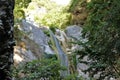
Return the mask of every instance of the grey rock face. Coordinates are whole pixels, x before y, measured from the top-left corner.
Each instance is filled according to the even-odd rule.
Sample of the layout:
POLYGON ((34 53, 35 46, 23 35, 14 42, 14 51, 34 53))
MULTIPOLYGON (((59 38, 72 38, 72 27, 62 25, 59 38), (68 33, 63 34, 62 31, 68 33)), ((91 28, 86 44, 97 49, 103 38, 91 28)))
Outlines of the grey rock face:
MULTIPOLYGON (((82 30, 83 30, 81 26, 73 25, 72 26, 68 26, 65 30, 67 36, 69 40, 69 42, 73 42, 82 41, 80 42, 84 43, 88 41, 87 38, 83 38, 82 35, 82 30)), ((71 44, 72 47, 71 48, 72 51, 79 50, 83 49, 83 47, 79 45, 75 44, 71 44)))
POLYGON ((48 38, 41 29, 36 26, 32 25, 32 23, 26 22, 24 19, 22 22, 23 27, 23 31, 27 33, 29 38, 39 45, 43 50, 44 52, 53 54, 53 52, 49 46, 48 43, 48 38), (47 46, 47 47, 46 48, 46 46, 47 46))
POLYGON ((16 46, 14 50, 14 62, 15 60, 14 64, 16 65, 20 63, 21 62, 26 62, 37 59, 37 57, 29 50, 27 50, 18 46, 16 46))
POLYGON ((30 23, 23 20, 22 22, 23 28, 24 31, 28 33, 29 38, 35 41, 38 45, 43 46, 43 45, 47 45, 47 37, 40 28, 39 28, 35 26, 30 23))
POLYGON ((16 44, 18 45, 14 47, 14 64, 17 65, 20 63, 22 63, 37 59, 41 59, 42 58, 43 50, 32 40, 27 37, 25 38, 23 38, 25 39, 20 42, 18 43, 20 44, 16 44))
POLYGON ((82 28, 81 27, 76 25, 71 25, 73 26, 68 26, 65 31, 67 36, 73 38, 75 38, 79 40, 81 38, 82 34, 81 31, 82 33, 82 28))
POLYGON ((15 45, 14 56, 15 65, 19 64, 21 62, 26 62, 36 59, 41 59, 44 52, 45 53, 53 54, 55 52, 53 52, 48 44, 48 42, 49 38, 45 35, 42 29, 36 26, 32 25, 32 23, 26 22, 24 19, 22 22, 22 26, 18 29, 26 33, 21 40, 21 41, 16 47, 15 45), (22 46, 24 47, 21 47, 21 43, 23 43, 22 46))
MULTIPOLYGON (((78 40, 84 43, 85 42, 88 40, 86 38, 85 40, 82 36, 82 29, 83 31, 82 27, 75 25, 71 25, 73 26, 68 26, 65 31, 68 38, 71 39, 72 42, 77 42, 78 40)), ((89 80, 89 73, 84 73, 84 69, 85 70, 89 68, 89 66, 83 63, 80 63, 77 61, 77 69, 79 78, 81 75, 85 80, 89 80)), ((73 52, 77 50, 81 50, 84 48, 82 46, 75 44, 71 44, 71 48, 70 49, 71 51, 69 52, 73 52)), ((88 56, 87 58, 87 56, 82 59, 83 61, 87 61, 88 56)), ((76 60, 78 60, 79 55, 77 55, 76 58, 76 60)))

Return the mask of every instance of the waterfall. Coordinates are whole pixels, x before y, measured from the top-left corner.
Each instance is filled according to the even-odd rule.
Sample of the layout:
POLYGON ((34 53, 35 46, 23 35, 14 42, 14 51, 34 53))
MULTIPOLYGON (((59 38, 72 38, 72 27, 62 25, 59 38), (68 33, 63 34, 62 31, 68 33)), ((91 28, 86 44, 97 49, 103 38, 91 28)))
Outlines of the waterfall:
POLYGON ((54 45, 56 49, 55 48, 57 55, 58 59, 60 60, 61 66, 63 66, 67 68, 67 70, 65 71, 60 71, 60 75, 63 77, 68 76, 70 73, 69 68, 68 57, 64 52, 61 47, 58 40, 55 36, 51 30, 49 30, 50 34, 53 44, 54 45))

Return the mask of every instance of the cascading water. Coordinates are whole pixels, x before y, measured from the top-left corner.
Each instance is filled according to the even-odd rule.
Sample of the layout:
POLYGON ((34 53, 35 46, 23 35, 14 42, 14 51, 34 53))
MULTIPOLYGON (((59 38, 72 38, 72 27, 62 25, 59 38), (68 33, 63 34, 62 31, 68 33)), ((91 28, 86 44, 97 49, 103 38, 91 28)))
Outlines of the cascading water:
POLYGON ((63 77, 68 76, 70 73, 69 68, 68 57, 67 56, 62 49, 57 38, 55 36, 51 30, 49 30, 52 41, 56 49, 56 51, 59 61, 60 59, 61 66, 63 66, 67 68, 67 70, 65 71, 60 71, 60 75, 63 77))

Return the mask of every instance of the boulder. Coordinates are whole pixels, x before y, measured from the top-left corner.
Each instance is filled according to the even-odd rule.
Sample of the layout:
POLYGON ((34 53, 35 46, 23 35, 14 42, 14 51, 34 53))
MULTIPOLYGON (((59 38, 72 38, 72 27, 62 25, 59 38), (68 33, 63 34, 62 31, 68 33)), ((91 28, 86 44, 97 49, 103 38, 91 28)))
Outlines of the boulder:
POLYGON ((75 25, 71 25, 73 26, 68 26, 65 30, 67 36, 71 38, 74 38, 78 40, 81 39, 82 33, 82 27, 75 25))

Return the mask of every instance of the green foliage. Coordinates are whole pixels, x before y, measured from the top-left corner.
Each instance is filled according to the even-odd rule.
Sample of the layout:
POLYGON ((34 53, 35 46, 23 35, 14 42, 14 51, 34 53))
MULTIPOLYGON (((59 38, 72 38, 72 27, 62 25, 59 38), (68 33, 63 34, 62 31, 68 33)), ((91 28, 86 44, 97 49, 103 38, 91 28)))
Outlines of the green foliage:
MULTIPOLYGON (((68 25, 70 23, 70 19, 71 17, 70 13, 67 12, 67 8, 69 7, 65 6, 61 6, 56 4, 56 3, 49 0, 38 0, 40 1, 36 0, 33 0, 31 4, 31 5, 29 5, 28 10, 29 11, 33 6, 32 4, 37 4, 35 5, 34 6, 35 6, 39 8, 43 8, 47 11, 44 13, 37 14, 37 12, 35 16, 34 14, 34 18, 35 22, 37 22, 39 25, 52 27, 53 28, 57 28, 55 27, 60 28, 65 28, 67 24, 68 25)), ((36 8, 32 8, 33 10, 36 8)))
POLYGON ((15 4, 14 15, 14 20, 15 24, 14 25, 14 36, 16 41, 20 41, 22 37, 24 34, 25 33, 21 31, 17 28, 22 26, 20 24, 22 19, 25 19, 25 10, 31 1, 32 0, 15 0, 15 4))
POLYGON ((84 80, 84 78, 82 77, 77 77, 77 74, 72 74, 63 79, 64 80, 84 80))
POLYGON ((54 2, 50 0, 31 0, 33 1, 29 0, 16 0, 16 4, 15 2, 16 5, 14 11, 15 18, 15 22, 17 22, 21 20, 21 19, 25 19, 25 17, 26 13, 31 12, 29 11, 34 10, 38 8, 44 8, 46 11, 46 13, 36 13, 34 16, 33 14, 34 18, 35 22, 37 22, 39 25, 52 27, 53 28, 57 28, 55 27, 60 28, 64 28, 70 23, 70 19, 71 17, 70 13, 67 12, 68 8, 68 6, 62 6, 58 5, 54 2))
POLYGON ((81 57, 87 55, 89 56, 90 60, 93 60, 90 62, 87 63, 91 66, 90 67, 87 71, 88 71, 92 74, 89 74, 92 76, 98 72, 101 72, 100 79, 101 80, 107 76, 108 78, 112 76, 117 77, 119 77, 120 76, 120 72, 119 63, 118 63, 120 60, 120 29, 119 25, 120 17, 120 0, 92 0, 87 4, 87 8, 89 12, 89 14, 87 18, 87 21, 84 28, 84 37, 87 33, 88 35, 89 41, 86 43, 84 44, 78 43, 84 46, 84 48, 83 50, 78 52, 81 56, 81 57))
POLYGON ((74 11, 75 7, 77 6, 79 2, 82 2, 78 0, 71 0, 71 3, 69 4, 71 4, 69 8, 69 11, 72 11, 70 12, 74 11))
POLYGON ((60 78, 60 74, 59 71, 61 70, 65 70, 65 68, 60 66, 59 62, 53 58, 51 59, 38 60, 34 60, 30 62, 28 62, 25 64, 18 67, 19 68, 14 69, 13 73, 14 77, 18 80, 38 80, 42 78, 45 79, 45 78, 51 80, 60 80, 61 76, 60 78), (20 77, 21 73, 23 75, 24 76, 20 77))
MULTIPOLYGON (((54 28, 65 28, 65 26, 69 23, 70 14, 67 13, 65 13, 61 11, 57 11, 57 9, 56 10, 51 11, 45 15, 43 18, 39 18, 39 16, 37 16, 35 18, 39 18, 37 22, 39 22, 41 25, 49 26, 49 27, 54 27, 54 28)), ((37 20, 37 19, 36 19, 37 20)))
POLYGON ((77 74, 72 74, 68 76, 67 76, 64 78, 60 76, 60 71, 63 70, 63 71, 67 69, 63 66, 60 66, 60 64, 57 60, 56 55, 49 54, 45 54, 44 57, 44 59, 42 60, 34 60, 30 62, 28 62, 24 64, 22 64, 16 67, 13 67, 13 72, 12 74, 15 79, 20 80, 38 80, 42 79, 49 80, 83 80, 85 79, 81 77, 77 77, 77 74))
POLYGON ((15 7, 14 12, 15 20, 19 20, 25 18, 25 11, 24 11, 27 7, 31 1, 32 0, 16 0, 15 3, 15 7))

